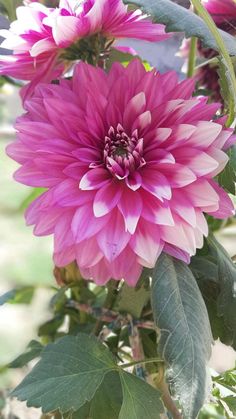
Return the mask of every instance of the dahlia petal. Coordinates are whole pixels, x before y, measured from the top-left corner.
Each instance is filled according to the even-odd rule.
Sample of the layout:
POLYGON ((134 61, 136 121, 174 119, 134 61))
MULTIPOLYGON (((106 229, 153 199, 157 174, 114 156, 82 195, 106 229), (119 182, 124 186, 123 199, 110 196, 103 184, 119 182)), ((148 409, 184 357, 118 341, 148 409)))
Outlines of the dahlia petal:
POLYGON ((200 150, 188 147, 179 148, 174 150, 174 156, 177 162, 189 168, 195 174, 200 177, 208 174, 215 171, 219 166, 219 164, 217 160, 213 158, 213 152, 209 156, 208 152, 200 151, 200 150))
POLYGON ((109 213, 117 204, 120 200, 122 194, 122 190, 118 182, 114 181, 111 181, 99 189, 98 190, 94 198, 93 206, 93 210, 95 217, 101 217, 109 213))
POLYGON ((212 144, 217 138, 221 132, 223 128, 219 124, 207 121, 207 122, 203 121, 196 124, 196 129, 188 141, 187 144, 188 148, 191 145, 197 147, 201 147, 206 148, 212 144))
POLYGON ((137 261, 137 257, 133 251, 127 246, 124 250, 114 261, 111 267, 112 271, 112 277, 115 279, 119 280, 125 278, 126 278, 126 282, 131 286, 135 286, 140 276, 142 271, 142 267, 137 261))
POLYGON ((64 267, 71 263, 75 260, 75 247, 73 244, 72 246, 64 247, 62 251, 54 252, 53 259, 56 266, 60 267, 64 267))
POLYGON ((88 268, 81 267, 81 273, 85 279, 89 279, 92 280, 98 285, 102 286, 106 284, 111 278, 111 272, 109 268, 108 263, 104 260, 106 259, 103 259, 100 261, 95 265, 88 268))
POLYGON ((78 182, 73 179, 68 178, 61 182, 54 188, 53 193, 53 199, 55 204, 56 202, 59 206, 66 207, 75 207, 83 205, 93 201, 94 195, 94 191, 82 191, 79 189, 78 182))
POLYGON ((90 238, 76 245, 76 250, 75 248, 76 256, 76 260, 79 266, 84 267, 92 267, 98 263, 103 257, 103 255, 98 246, 96 241, 92 238, 90 238))
POLYGON ((219 206, 217 210, 215 211, 207 211, 209 214, 216 218, 221 219, 232 217, 235 215, 235 209, 232 201, 228 195, 216 182, 212 181, 210 181, 210 183, 215 192, 217 193, 219 201, 219 206))
MULTIPOLYGON (((194 243, 191 242, 191 237, 188 237, 183 227, 184 222, 179 221, 181 222, 176 222, 174 226, 169 226, 161 227, 160 235, 162 240, 167 243, 173 245, 182 250, 183 250, 190 255, 194 255, 195 251, 194 243)), ((190 229, 188 233, 192 231, 190 229)))
POLYGON ((78 36, 79 23, 79 19, 77 17, 73 16, 57 16, 59 17, 55 18, 54 23, 52 30, 54 40, 55 40, 56 44, 62 48, 64 48, 70 45, 78 36))
POLYGON ((33 57, 36 57, 41 54, 50 50, 51 50, 55 49, 55 45, 50 38, 46 38, 40 40, 34 44, 30 51, 30 55, 33 57))
POLYGON ((170 199, 172 194, 171 188, 169 182, 165 176, 161 173, 155 170, 145 168, 142 172, 142 187, 149 192, 161 200, 166 199, 170 199))
POLYGON ((142 131, 146 129, 151 123, 152 117, 151 118, 151 113, 150 111, 146 111, 138 116, 136 120, 134 122, 132 128, 132 130, 138 129, 142 136, 142 131))
POLYGON ((174 166, 175 170, 173 170, 173 164, 158 164, 158 169, 168 180, 168 181, 172 188, 181 188, 194 182, 197 178, 197 177, 193 172, 192 170, 185 166, 177 163, 176 162, 174 166))
POLYGON ((113 210, 113 213, 111 217, 109 222, 107 223, 106 228, 101 229, 97 236, 97 241, 100 248, 103 253, 108 261, 111 262, 119 255, 126 246, 130 239, 130 234, 125 231, 125 227, 122 215, 117 210, 113 210))
POLYGON ((203 211, 207 211, 207 207, 212 207, 214 212, 214 210, 218 210, 219 206, 219 197, 217 193, 210 183, 210 182, 205 179, 200 179, 195 182, 185 187, 185 195, 195 207, 202 208, 203 211))
POLYGON ((140 217, 142 212, 143 204, 141 196, 138 192, 132 192, 132 191, 128 189, 124 189, 120 201, 119 199, 118 207, 124 218, 126 231, 131 232, 129 233, 134 234, 140 217))
POLYGON ((156 262, 156 261, 162 250, 162 246, 160 242, 160 232, 159 227, 143 219, 141 219, 136 230, 135 235, 132 236, 130 240, 130 245, 134 252, 144 261, 146 267, 153 268, 156 262))
POLYGON ((131 190, 135 191, 139 189, 141 187, 142 183, 142 179, 141 175, 138 172, 134 172, 130 174, 129 175, 125 180, 126 184, 131 190))
POLYGON ((184 196, 182 192, 178 189, 174 191, 171 206, 173 211, 176 213, 183 219, 192 226, 196 228, 196 221, 197 221, 195 208, 193 206, 186 196, 184 196))
POLYGON ((143 191, 142 192, 142 197, 144 205, 143 206, 142 213, 142 217, 148 221, 149 221, 155 224, 164 225, 174 225, 174 219, 173 221, 172 213, 169 206, 169 203, 165 204, 166 203, 161 203, 155 196, 147 192, 143 191))
POLYGON ((63 175, 56 177, 49 175, 41 170, 35 165, 33 161, 28 161, 21 167, 15 172, 14 177, 15 180, 26 185, 36 187, 52 187, 63 179, 63 175))
POLYGON ((109 172, 106 170, 102 168, 96 168, 89 170, 82 178, 79 185, 80 189, 85 190, 91 190, 98 189, 104 186, 109 182, 110 178, 109 172))
POLYGON ((108 223, 109 219, 109 215, 104 216, 106 217, 94 218, 93 211, 91 203, 83 205, 77 209, 74 215, 72 222, 71 227, 76 243, 79 243, 86 239, 95 235, 108 223))
POLYGON ((177 259, 181 260, 186 263, 189 264, 190 262, 190 255, 186 252, 182 250, 175 246, 171 245, 167 243, 164 246, 163 251, 171 256, 175 257, 177 259))
POLYGON ((145 110, 146 102, 146 97, 144 92, 139 92, 136 96, 132 97, 126 106, 123 118, 123 121, 124 127, 128 127, 132 126, 133 123, 136 118, 145 110))

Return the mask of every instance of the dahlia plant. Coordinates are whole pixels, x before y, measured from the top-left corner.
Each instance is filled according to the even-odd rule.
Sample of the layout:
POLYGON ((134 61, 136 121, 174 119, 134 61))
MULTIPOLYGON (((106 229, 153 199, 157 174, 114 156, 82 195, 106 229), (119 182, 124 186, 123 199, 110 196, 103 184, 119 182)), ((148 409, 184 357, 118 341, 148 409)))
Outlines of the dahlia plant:
MULTIPOLYGON (((1 47, 12 50, 12 55, 1 56, 1 73, 5 82, 22 85, 20 92, 24 113, 15 122, 16 138, 7 148, 6 153, 20 165, 14 176, 15 180, 32 188, 25 214, 27 225, 33 225, 35 236, 53 235, 54 285, 58 287, 50 305, 53 318, 38 328, 39 341, 31 341, 26 352, 11 363, 10 367, 24 366, 36 358, 41 358, 11 395, 42 411, 42 418, 142 419, 146 416, 151 419, 167 417, 192 419, 207 418, 204 403, 215 402, 215 412, 228 417, 236 414, 233 375, 211 378, 208 366, 213 342, 218 339, 236 349, 235 295, 236 269, 230 257, 213 235, 217 229, 234 224, 234 202, 236 173, 234 124, 236 103, 236 81, 231 57, 236 55, 235 40, 231 34, 218 30, 207 11, 212 13, 217 24, 220 16, 229 16, 235 5, 214 1, 203 2, 206 8, 197 0, 192 2, 197 14, 169 0, 150 1, 134 0, 133 5, 126 5, 120 0, 61 0, 58 5, 42 2, 28 1, 16 9, 17 19, 2 34, 5 38, 1 47), (163 74, 141 59, 130 46, 128 37, 150 42, 165 41, 176 31, 193 38, 188 52, 189 66, 188 77, 184 74, 181 82, 175 70, 163 74), (198 92, 194 75, 196 60, 196 37, 213 51, 221 66, 222 97, 218 102, 198 92), (121 48, 117 42, 120 38, 126 39, 121 48), (221 389, 225 387, 231 392, 227 396, 221 389)), ((14 301, 21 289, 2 296, 0 302, 14 301)))

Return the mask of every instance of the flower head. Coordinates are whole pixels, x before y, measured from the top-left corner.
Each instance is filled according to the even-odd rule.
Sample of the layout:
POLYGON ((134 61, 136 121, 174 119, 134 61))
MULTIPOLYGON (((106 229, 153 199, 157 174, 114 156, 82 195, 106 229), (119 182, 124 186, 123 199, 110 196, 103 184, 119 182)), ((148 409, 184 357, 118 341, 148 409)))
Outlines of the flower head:
POLYGON ((123 278, 131 285, 135 285, 140 275, 143 266, 152 268, 162 250, 189 263, 190 257, 203 243, 203 236, 208 234, 207 223, 203 213, 208 213, 220 218, 230 217, 234 212, 231 200, 213 179, 224 167, 228 159, 223 149, 235 141, 232 130, 222 128, 222 120, 211 122, 220 104, 206 104, 207 98, 192 97, 194 86, 193 79, 178 83, 175 71, 162 75, 153 70, 147 73, 139 60, 133 60, 127 68, 115 63, 108 74, 102 70, 83 63, 77 64, 72 80, 61 80, 60 85, 39 85, 36 89, 35 96, 25 103, 27 113, 19 118, 16 124, 18 139, 8 147, 8 154, 23 166, 15 173, 15 179, 27 185, 49 188, 31 204, 26 213, 27 224, 35 224, 34 234, 39 235, 54 234, 54 259, 57 266, 64 266, 76 259, 83 276, 103 285, 111 278, 119 279, 123 278))
MULTIPOLYGON (((16 11, 17 15, 17 20, 11 24, 9 31, 3 30, 0 34, 6 38, 1 46, 8 49, 13 50, 13 56, 2 57, 0 61, 0 74, 5 74, 19 79, 32 81, 30 88, 27 88, 27 94, 31 93, 39 80, 47 82, 61 74, 66 66, 66 60, 72 60, 80 58, 81 47, 80 42, 85 39, 92 39, 94 48, 94 36, 99 34, 102 39, 102 47, 106 48, 106 42, 110 43, 117 38, 135 38, 154 42, 163 40, 169 37, 165 32, 164 25, 154 24, 139 10, 129 12, 121 0, 60 0, 59 8, 48 8, 37 2, 33 2, 25 6, 18 7, 16 11)), ((83 49, 87 45, 82 45, 83 49)))
MULTIPOLYGON (((230 25, 231 27, 235 33, 235 28, 233 24, 234 23, 236 23, 236 2, 233 0, 204 0, 202 1, 204 6, 211 15, 216 23, 222 25, 226 24, 228 26, 224 29, 229 29, 230 31, 230 25)), ((224 27, 223 25, 222 30, 224 27)))

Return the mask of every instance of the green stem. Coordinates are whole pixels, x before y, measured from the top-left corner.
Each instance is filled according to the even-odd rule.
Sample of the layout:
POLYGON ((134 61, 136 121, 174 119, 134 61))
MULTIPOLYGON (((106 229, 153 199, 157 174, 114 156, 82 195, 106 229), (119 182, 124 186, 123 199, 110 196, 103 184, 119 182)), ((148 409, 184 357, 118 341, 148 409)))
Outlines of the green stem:
POLYGON ((195 70, 196 57, 197 47, 197 39, 196 37, 192 37, 190 43, 190 49, 188 63, 187 77, 193 77, 195 70))
POLYGON ((125 369, 130 367, 142 364, 155 363, 162 363, 164 362, 163 359, 157 358, 148 358, 150 359, 146 359, 138 361, 134 361, 127 364, 120 365, 121 367, 121 368, 125 369))
POLYGON ((195 9, 198 14, 204 21, 208 27, 215 40, 217 44, 224 63, 229 73, 231 80, 232 88, 234 91, 231 98, 230 103, 230 114, 226 124, 227 128, 232 124, 235 114, 234 109, 235 105, 236 89, 236 79, 233 65, 230 56, 220 33, 212 18, 204 7, 199 0, 191 0, 192 3, 195 9))
MULTIPOLYGON (((103 306, 106 309, 111 310, 114 304, 117 294, 117 289, 119 282, 114 280, 111 280, 108 284, 108 289, 107 296, 105 302, 103 306)), ((102 320, 98 320, 95 325, 93 332, 97 337, 102 329, 104 323, 102 320)))

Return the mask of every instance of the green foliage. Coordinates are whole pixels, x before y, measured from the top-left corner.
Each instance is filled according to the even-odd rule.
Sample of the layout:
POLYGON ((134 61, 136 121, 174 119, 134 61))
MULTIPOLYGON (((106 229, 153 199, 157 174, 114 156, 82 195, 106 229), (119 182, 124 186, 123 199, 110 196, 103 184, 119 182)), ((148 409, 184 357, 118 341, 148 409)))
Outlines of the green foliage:
MULTIPOLYGON (((169 32, 185 32, 185 37, 196 37, 202 40, 204 46, 220 51, 214 36, 211 33, 204 21, 198 16, 191 11, 180 6, 169 0, 125 0, 124 3, 131 3, 136 5, 142 9, 145 12, 151 15, 156 22, 165 24, 169 32)), ((219 30, 230 55, 236 55, 236 43, 234 38, 230 35, 220 30, 219 30)))
POLYGON ((115 309, 119 311, 120 312, 125 312, 130 314, 136 318, 138 318, 141 316, 143 309, 146 305, 150 299, 150 290, 148 290, 143 286, 142 286, 138 289, 129 287, 128 285, 124 284, 121 290, 117 299, 115 309))
POLYGON ((43 347, 40 342, 36 341, 37 340, 32 340, 28 345, 26 351, 11 362, 8 365, 9 368, 21 368, 23 367, 31 361, 36 358, 41 354, 43 347))
POLYGON ((236 182, 236 147, 234 144, 234 146, 230 148, 228 152, 229 158, 227 165, 224 170, 218 177, 219 183, 226 191, 234 195, 236 194, 235 184, 236 182))
POLYGON ((76 336, 65 336, 56 342, 47 346, 41 353, 41 360, 15 390, 12 395, 21 400, 27 400, 27 406, 41 407, 44 413, 52 412, 58 410, 63 413, 65 418, 81 419, 90 416, 98 419, 102 419, 108 410, 112 412, 112 416, 105 416, 111 419, 116 418, 123 419, 135 417, 143 419, 145 413, 152 419, 156 418, 163 410, 159 392, 140 379, 122 370, 116 363, 108 349, 94 338, 83 333, 76 336), (121 395, 121 386, 123 395, 121 395))
POLYGON ((30 304, 34 295, 35 288, 30 286, 26 287, 24 287, 17 289, 13 289, 9 291, 0 297, 0 306, 6 303, 13 304, 30 304))
POLYGON ((183 408, 184 417, 188 419, 195 419, 205 400, 207 380, 206 365, 211 353, 211 343, 212 339, 208 317, 206 308, 200 292, 191 271, 187 265, 162 253, 158 260, 153 275, 152 298, 153 316, 157 326, 160 330, 160 334, 159 349, 169 368, 168 374, 174 391, 178 397, 183 408))

